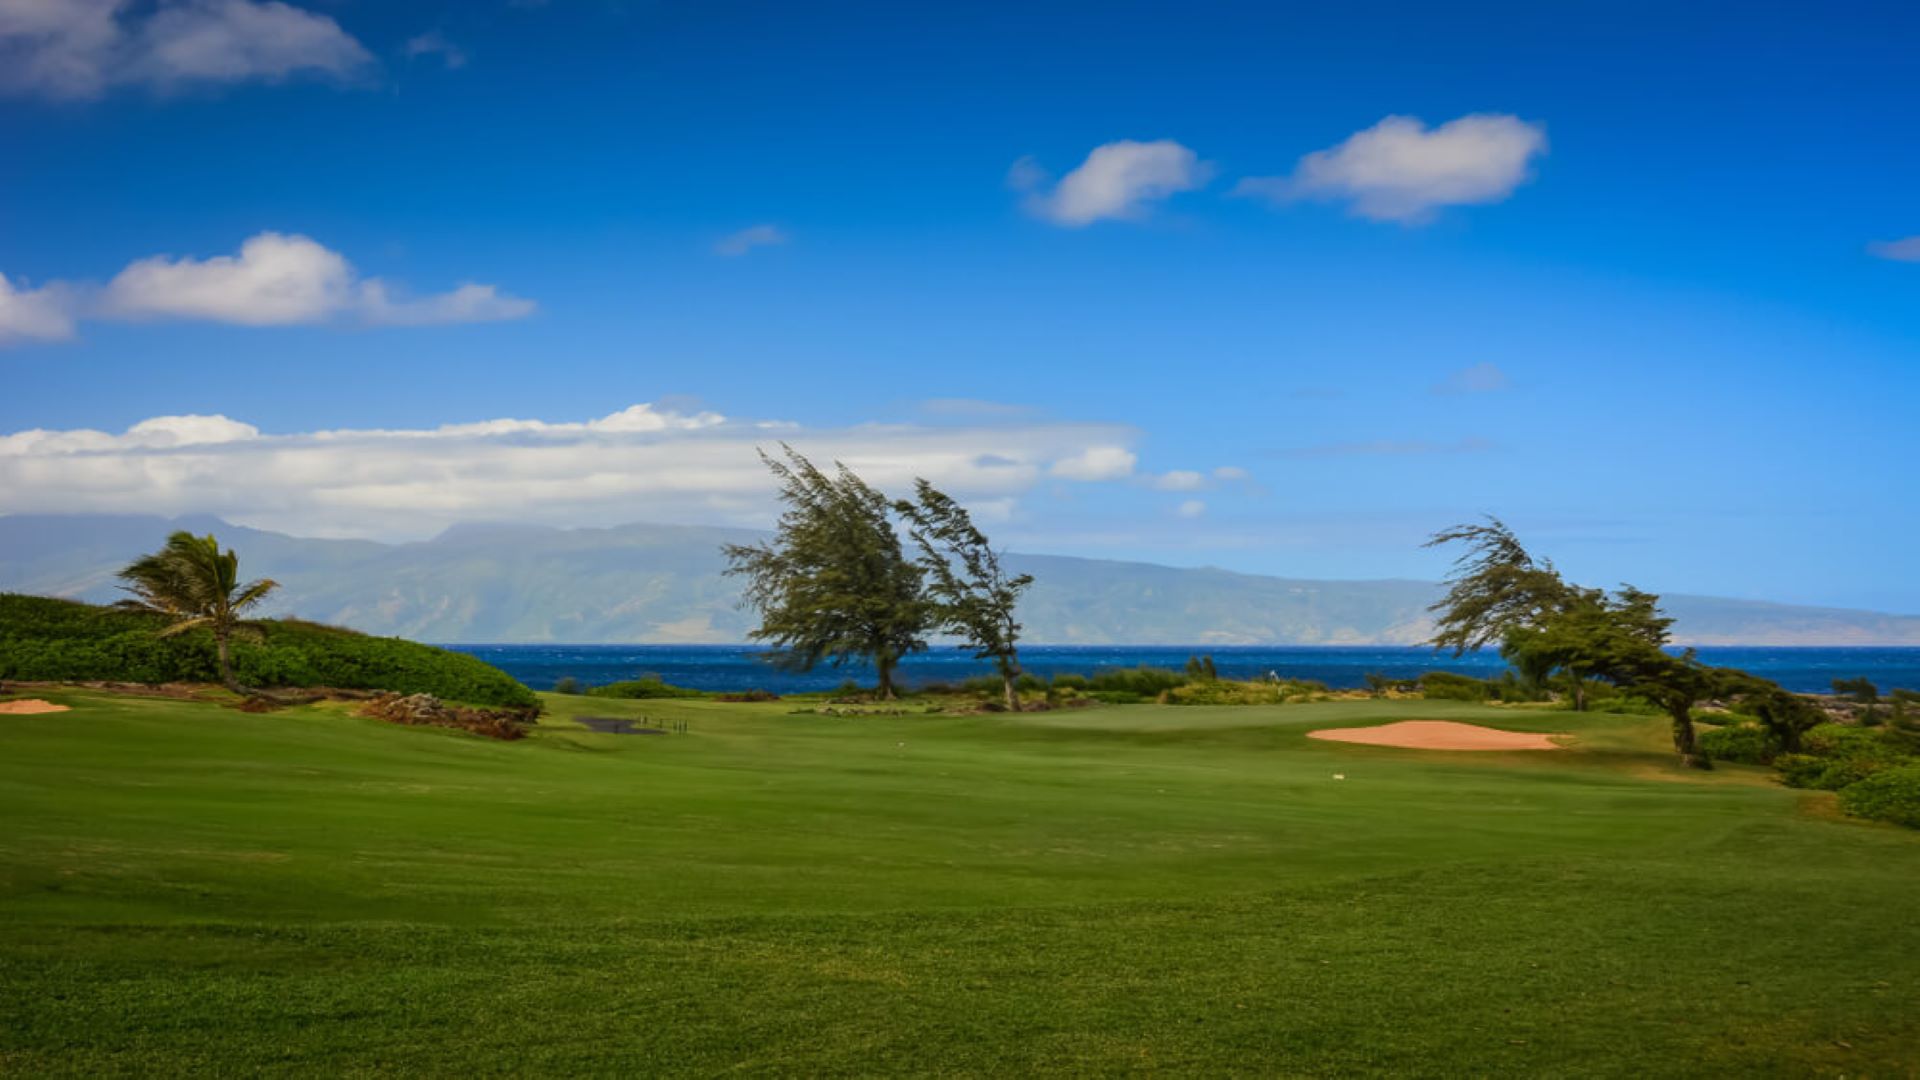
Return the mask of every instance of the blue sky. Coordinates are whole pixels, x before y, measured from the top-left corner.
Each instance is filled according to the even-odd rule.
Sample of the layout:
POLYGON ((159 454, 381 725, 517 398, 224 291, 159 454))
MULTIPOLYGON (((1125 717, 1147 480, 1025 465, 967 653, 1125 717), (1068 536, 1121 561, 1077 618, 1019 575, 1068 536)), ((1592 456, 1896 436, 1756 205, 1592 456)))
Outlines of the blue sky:
POLYGON ((973 499, 997 536, 1020 548, 1316 577, 1437 576, 1443 561, 1416 546, 1430 530, 1483 511, 1501 514, 1579 579, 1656 589, 1920 611, 1913 462, 1920 459, 1920 240, 1920 140, 1919 14, 1906 5, 1348 4, 1299 13, 1273 5, 765 5, 732 3, 0 0, 0 495, 0 510, 210 511, 296 532, 407 537, 472 519, 767 521, 751 447, 784 437, 889 480, 922 471, 973 499))

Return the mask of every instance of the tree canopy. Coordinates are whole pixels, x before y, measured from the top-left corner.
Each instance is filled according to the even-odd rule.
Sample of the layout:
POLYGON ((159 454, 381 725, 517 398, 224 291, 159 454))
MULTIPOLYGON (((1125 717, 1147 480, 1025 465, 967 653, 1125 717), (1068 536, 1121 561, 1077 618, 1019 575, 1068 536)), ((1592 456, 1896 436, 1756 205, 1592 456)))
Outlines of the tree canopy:
POLYGON ((923 479, 917 479, 915 501, 897 501, 894 509, 911 524, 911 533, 921 553, 919 562, 926 574, 939 628, 957 637, 974 649, 975 658, 992 660, 1002 681, 1004 703, 1008 709, 1018 709, 1017 682, 1020 670, 1016 651, 1021 628, 1015 610, 1020 595, 1033 583, 1031 575, 1009 575, 1002 566, 1000 556, 961 505, 923 479))
POLYGON ((169 636, 206 626, 216 641, 218 668, 223 684, 237 693, 246 692, 232 672, 229 642, 236 636, 257 637, 257 631, 244 616, 279 586, 273 580, 263 579, 240 584, 237 555, 230 549, 222 552, 214 535, 200 537, 183 530, 171 534, 161 551, 139 558, 117 574, 130 598, 120 606, 165 615, 175 620, 160 634, 169 636))
POLYGON ((891 518, 892 503, 841 463, 829 474, 783 443, 784 461, 762 452, 761 456, 780 484, 780 497, 786 506, 770 543, 723 546, 731 575, 745 577, 744 601, 759 611, 762 623, 749 637, 776 645, 774 662, 804 670, 825 661, 838 665, 864 659, 876 666, 882 698, 894 697, 894 671, 901 658, 926 647, 925 635, 935 626, 936 608, 923 592, 924 567, 907 558, 891 518))

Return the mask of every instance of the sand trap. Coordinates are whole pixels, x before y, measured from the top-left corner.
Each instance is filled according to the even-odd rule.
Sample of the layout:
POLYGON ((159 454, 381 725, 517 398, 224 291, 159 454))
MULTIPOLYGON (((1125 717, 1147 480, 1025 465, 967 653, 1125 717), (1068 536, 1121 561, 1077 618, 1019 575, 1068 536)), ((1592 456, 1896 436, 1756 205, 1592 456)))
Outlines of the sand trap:
POLYGON ((1450 721, 1401 721, 1372 727, 1322 730, 1309 732, 1307 737, 1324 740, 1419 749, 1462 751, 1552 750, 1561 748, 1542 733, 1512 732, 1450 721))
POLYGON ((69 706, 56 704, 40 699, 23 699, 8 701, 0 701, 0 714, 28 715, 69 711, 69 706))

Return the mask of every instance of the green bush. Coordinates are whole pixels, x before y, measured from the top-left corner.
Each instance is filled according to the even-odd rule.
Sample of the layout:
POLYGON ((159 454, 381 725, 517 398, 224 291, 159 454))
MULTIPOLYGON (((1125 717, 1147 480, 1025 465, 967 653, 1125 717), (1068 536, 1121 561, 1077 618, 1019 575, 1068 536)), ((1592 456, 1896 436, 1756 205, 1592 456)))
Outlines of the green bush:
POLYGON ((1453 673, 1436 671, 1424 673, 1420 678, 1419 683, 1423 695, 1430 699, 1484 702, 1493 697, 1493 686, 1487 681, 1453 673))
POLYGON ((1699 752, 1714 760, 1748 764, 1768 764, 1777 756, 1780 750, 1777 740, 1763 728, 1753 724, 1735 723, 1699 733, 1697 744, 1699 752))
MULTIPOLYGON (((0 679, 47 681, 113 681, 151 684, 218 681, 214 641, 204 629, 162 639, 157 633, 169 624, 165 617, 57 599, 0 593, 0 679)), ((328 687, 432 694, 448 701, 518 708, 539 706, 532 692, 500 670, 470 656, 399 639, 377 637, 299 620, 268 620, 259 624, 262 640, 233 644, 234 675, 245 685, 267 688, 328 687)))
POLYGON ((1883 771, 1912 764, 1912 749, 1902 732, 1828 723, 1810 728, 1802 738, 1803 754, 1784 755, 1774 763, 1789 786, 1828 790, 1841 790, 1883 771))
POLYGON ((1142 665, 1132 669, 1108 669, 1097 672, 1088 679, 1088 690, 1095 692, 1130 694, 1137 700, 1153 700, 1166 691, 1186 684, 1188 680, 1182 674, 1166 669, 1142 665))
POLYGON ((1167 691, 1166 699, 1169 704, 1196 705, 1278 705, 1293 700, 1304 700, 1327 689, 1324 683, 1308 681, 1290 681, 1282 682, 1213 680, 1193 683, 1167 691))
POLYGON ((1891 822, 1909 827, 1920 828, 1920 765, 1907 765, 1882 770, 1843 789, 1840 795, 1841 806, 1848 813, 1858 817, 1891 822))
POLYGON ((1089 680, 1083 675, 1072 673, 1063 673, 1054 676, 1051 681, 1051 688, 1057 691, 1082 691, 1089 688, 1089 680))
POLYGON ((702 691, 675 686, 667 683, 657 674, 646 674, 635 680, 618 682, 590 688, 585 692, 590 696, 624 699, 679 699, 700 698, 706 696, 702 691))

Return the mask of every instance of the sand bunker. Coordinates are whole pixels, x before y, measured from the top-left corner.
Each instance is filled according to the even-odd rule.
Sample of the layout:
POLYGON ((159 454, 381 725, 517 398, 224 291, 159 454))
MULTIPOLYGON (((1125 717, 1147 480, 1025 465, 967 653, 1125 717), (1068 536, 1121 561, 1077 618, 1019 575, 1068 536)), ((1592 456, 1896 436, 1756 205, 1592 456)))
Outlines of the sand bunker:
POLYGON ((1372 727, 1322 730, 1309 732, 1307 737, 1324 740, 1418 749, 1461 751, 1549 750, 1560 749, 1544 733, 1512 732, 1450 721, 1401 721, 1372 727))
POLYGON ((0 714, 29 715, 70 711, 68 706, 56 704, 40 699, 19 699, 21 700, 0 701, 0 714))

